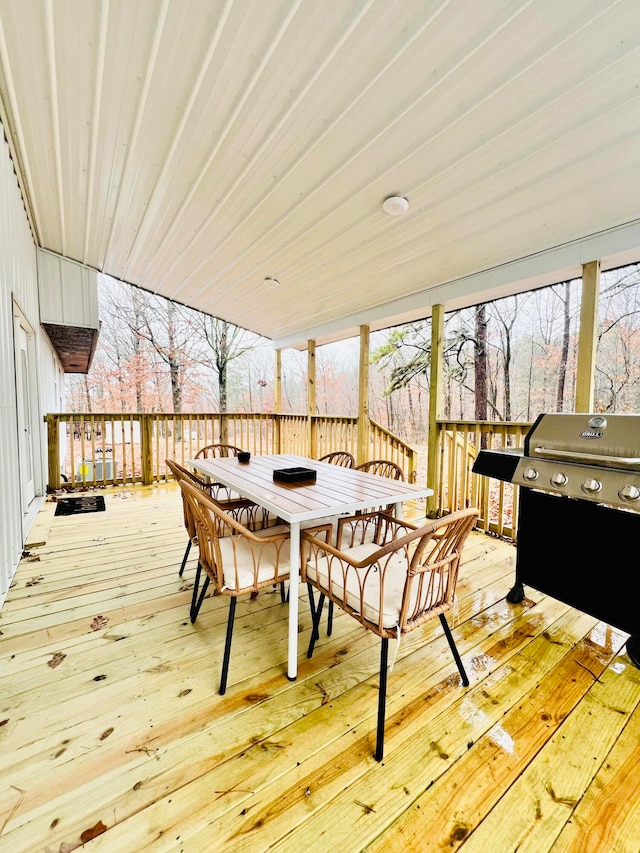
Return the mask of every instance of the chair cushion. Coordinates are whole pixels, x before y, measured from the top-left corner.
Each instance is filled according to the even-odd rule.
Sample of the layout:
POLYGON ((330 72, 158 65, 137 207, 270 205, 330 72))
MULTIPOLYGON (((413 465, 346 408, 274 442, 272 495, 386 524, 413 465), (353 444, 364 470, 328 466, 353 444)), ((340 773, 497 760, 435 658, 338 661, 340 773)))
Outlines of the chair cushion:
MULTIPOLYGON (((275 581, 276 575, 274 562, 279 548, 278 567, 278 581, 287 579, 290 567, 290 550, 288 540, 281 543, 267 543, 263 545, 253 542, 243 535, 233 535, 220 538, 219 543, 223 565, 223 586, 227 589, 243 589, 271 581, 275 581)), ((259 538, 272 536, 281 533, 289 533, 287 525, 280 525, 257 531, 253 534, 259 538)))
MULTIPOLYGON (((241 535, 223 536, 219 540, 222 557, 224 588, 231 589, 244 589, 259 584, 266 583, 275 578, 274 560, 276 556, 276 549, 279 545, 279 555, 278 580, 286 579, 290 573, 290 547, 288 541, 281 544, 268 543, 263 547, 241 535), (256 560, 260 560, 256 580, 254 566, 256 560)), ((286 523, 253 531, 254 535, 259 538, 268 537, 279 534, 289 534, 290 528, 286 523)), ((332 522, 336 519, 327 518, 305 522, 300 526, 306 529, 332 522)))
POLYGON ((307 530, 329 524, 331 525, 331 532, 329 536, 329 540, 330 544, 335 545, 337 528, 337 524, 339 516, 329 516, 302 522, 300 523, 301 530, 307 530))
MULTIPOLYGON (((373 564, 365 569, 357 569, 330 556, 318 557, 317 561, 308 562, 306 572, 309 580, 330 591, 334 597, 344 601, 344 581, 343 566, 348 569, 346 603, 357 613, 361 613, 368 620, 386 629, 396 626, 399 622, 408 566, 405 554, 403 550, 389 554, 385 559, 384 570, 384 594, 382 604, 382 620, 380 616, 380 578, 383 573, 373 564), (363 608, 361 612, 361 587, 364 583, 363 608), (331 586, 329 589, 329 560, 331 560, 331 586)), ((362 561, 378 550, 380 546, 368 543, 343 551, 356 561, 362 561)), ((417 576, 413 581, 409 607, 409 613, 416 606, 419 587, 417 576)), ((436 576, 432 594, 437 596, 440 578, 436 576)), ((425 572, 424 583, 429 584, 431 572, 425 572)))

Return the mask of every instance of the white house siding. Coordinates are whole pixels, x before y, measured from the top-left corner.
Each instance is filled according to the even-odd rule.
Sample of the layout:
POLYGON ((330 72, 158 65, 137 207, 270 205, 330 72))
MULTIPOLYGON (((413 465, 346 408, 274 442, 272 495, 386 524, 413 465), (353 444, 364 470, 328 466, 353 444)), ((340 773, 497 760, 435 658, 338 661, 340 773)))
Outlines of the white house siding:
POLYGON ((25 534, 21 498, 21 483, 18 452, 19 447, 14 335, 16 306, 20 311, 35 334, 35 359, 37 379, 32 402, 41 431, 38 457, 35 464, 35 484, 36 496, 44 493, 46 481, 46 433, 42 416, 48 411, 60 411, 63 392, 63 377, 58 360, 39 321, 36 248, 22 201, 8 148, 0 127, 0 608, 4 601, 22 552, 25 534))

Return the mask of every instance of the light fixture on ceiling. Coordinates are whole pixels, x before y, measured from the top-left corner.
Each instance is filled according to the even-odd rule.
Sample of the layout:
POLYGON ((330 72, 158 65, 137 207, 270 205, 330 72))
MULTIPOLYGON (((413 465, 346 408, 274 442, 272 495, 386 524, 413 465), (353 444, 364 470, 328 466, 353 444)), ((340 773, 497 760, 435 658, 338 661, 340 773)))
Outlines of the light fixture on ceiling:
POLYGON ((279 286, 280 282, 275 278, 271 277, 266 277, 264 280, 264 284, 268 287, 274 288, 279 286))
POLYGON ((406 197, 394 196, 390 196, 385 199, 382 206, 385 212, 390 215, 396 216, 405 214, 409 209, 409 202, 406 197))

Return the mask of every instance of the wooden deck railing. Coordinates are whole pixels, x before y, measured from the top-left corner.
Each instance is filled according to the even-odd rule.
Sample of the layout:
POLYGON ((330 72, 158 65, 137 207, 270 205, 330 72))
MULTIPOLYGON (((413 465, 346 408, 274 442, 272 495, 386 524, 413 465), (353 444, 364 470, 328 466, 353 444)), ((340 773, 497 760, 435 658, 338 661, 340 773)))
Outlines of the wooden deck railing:
POLYGON ((394 462, 402 468, 410 482, 416 482, 418 459, 417 451, 409 447, 396 436, 375 422, 371 420, 370 441, 370 459, 386 459, 394 462))
MULTIPOLYGON (((220 442, 232 444, 256 454, 288 453, 317 458, 334 450, 347 450, 356 456, 358 427, 357 418, 317 415, 310 419, 305 415, 257 413, 202 413, 177 415, 170 413, 99 413, 55 413, 46 416, 48 435, 48 489, 134 483, 148 484, 171 478, 164 461, 169 457, 183 463, 194 456, 201 446, 220 442)), ((408 479, 414 480, 418 455, 413 448, 375 422, 371 422, 369 458, 391 459, 402 467, 408 479)))
MULTIPOLYGON (((233 444, 256 454, 289 453, 317 458, 333 450, 345 449, 357 457, 358 418, 334 416, 256 413, 205 413, 177 415, 167 413, 119 414, 58 413, 47 416, 48 431, 49 489, 116 484, 150 483, 170 479, 164 460, 171 458, 184 463, 206 444, 221 442, 233 444)), ((517 517, 518 489, 500 481, 472 474, 473 463, 480 448, 521 447, 530 424, 440 420, 436 423, 439 435, 439 470, 427 480, 435 485, 438 515, 472 505, 480 508, 479 528, 515 539, 513 519, 517 517)), ((417 451, 380 425, 371 421, 369 459, 385 458, 400 464, 408 480, 415 482, 418 465, 417 451)))
POLYGON ((487 422, 439 420, 437 426, 439 433, 439 470, 435 479, 437 483, 438 515, 470 506, 477 506, 481 513, 477 527, 515 540, 515 525, 518 509, 518 488, 504 482, 472 473, 472 467, 478 452, 482 448, 494 449, 522 447, 531 423, 509 422, 505 423, 487 422))

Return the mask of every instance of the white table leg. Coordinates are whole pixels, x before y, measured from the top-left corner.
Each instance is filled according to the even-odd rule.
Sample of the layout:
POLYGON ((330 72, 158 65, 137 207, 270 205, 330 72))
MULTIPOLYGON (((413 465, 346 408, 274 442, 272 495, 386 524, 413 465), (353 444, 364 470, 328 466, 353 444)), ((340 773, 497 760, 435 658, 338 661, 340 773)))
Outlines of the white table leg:
POLYGON ((289 621, 288 644, 288 665, 287 678, 292 681, 297 678, 297 653, 298 631, 298 597, 300 562, 300 522, 290 522, 290 570, 289 593, 289 621))

